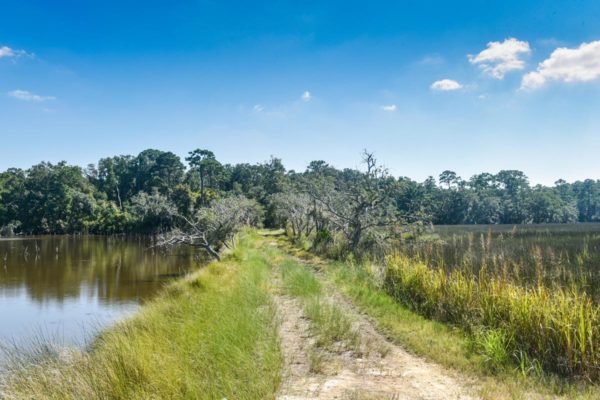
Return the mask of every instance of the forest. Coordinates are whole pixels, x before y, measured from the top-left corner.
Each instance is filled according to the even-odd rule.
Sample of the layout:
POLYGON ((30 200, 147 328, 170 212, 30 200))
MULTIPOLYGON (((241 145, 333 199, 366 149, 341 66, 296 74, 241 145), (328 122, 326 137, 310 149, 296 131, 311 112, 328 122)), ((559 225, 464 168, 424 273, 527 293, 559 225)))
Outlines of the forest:
MULTIPOLYGON (((273 207, 276 195, 307 190, 311 183, 325 176, 339 183, 351 181, 366 172, 349 169, 339 170, 322 161, 312 161, 303 172, 287 170, 279 158, 256 164, 222 164, 210 150, 193 150, 185 160, 187 165, 174 153, 149 149, 135 156, 117 156, 103 159, 84 168, 62 162, 55 164, 43 162, 25 170, 12 168, 0 173, 0 226, 3 234, 44 234, 87 233, 107 234, 130 233, 154 233, 169 230, 178 224, 177 215, 190 216, 214 199, 236 194, 255 200, 264 212, 266 226, 276 226, 278 222, 273 207)), ((530 185, 527 177, 522 171, 504 170, 496 174, 482 173, 465 180, 452 171, 443 171, 437 179, 430 177, 422 183, 406 177, 384 176, 386 190, 393 200, 395 212, 407 222, 420 221, 440 225, 463 224, 510 224, 600 222, 600 181, 589 179, 572 183, 559 180, 551 187, 530 185)))
POLYGON ((281 160, 276 157, 259 164, 238 163, 233 165, 221 163, 211 151, 198 149, 190 152, 184 161, 172 152, 148 149, 135 156, 116 156, 102 159, 84 168, 61 162, 56 164, 42 162, 26 170, 12 168, 0 173, 0 233, 4 235, 21 234, 69 234, 84 233, 105 234, 166 232, 182 224, 182 218, 191 217, 214 200, 234 196, 242 196, 255 202, 256 209, 268 227, 282 226, 278 204, 290 204, 291 199, 314 196, 318 191, 321 200, 344 187, 377 184, 377 190, 385 192, 387 216, 394 214, 394 221, 440 225, 465 224, 511 224, 600 222, 600 180, 588 179, 571 183, 559 180, 551 187, 530 184, 526 175, 519 170, 502 170, 495 174, 482 173, 465 180, 452 171, 443 171, 437 178, 431 177, 421 183, 406 177, 393 177, 381 166, 373 165, 377 170, 371 179, 364 180, 373 171, 335 168, 324 161, 312 161, 303 172, 286 169, 281 160))

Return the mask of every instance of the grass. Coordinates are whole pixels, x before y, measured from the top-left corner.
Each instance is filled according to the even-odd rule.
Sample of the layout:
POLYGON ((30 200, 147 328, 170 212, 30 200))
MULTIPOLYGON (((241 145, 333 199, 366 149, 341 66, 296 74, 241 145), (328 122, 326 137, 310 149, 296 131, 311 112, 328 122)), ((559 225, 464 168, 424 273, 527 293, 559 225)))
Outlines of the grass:
POLYGON ((541 370, 570 379, 596 382, 600 381, 600 317, 598 264, 600 260, 600 224, 558 226, 436 227, 441 236, 436 240, 421 241, 419 237, 396 246, 396 252, 388 255, 379 272, 381 288, 399 302, 423 316, 459 326, 471 335, 479 352, 483 354, 487 365, 493 369, 509 364, 517 365, 523 373, 534 371, 537 375, 541 370))
POLYGON ((600 388, 588 381, 566 379, 543 371, 539 364, 523 355, 518 363, 514 363, 510 341, 514 339, 508 332, 500 328, 482 328, 472 331, 468 331, 457 325, 429 318, 418 312, 410 305, 390 294, 384 285, 385 279, 381 266, 325 260, 303 250, 294 247, 283 237, 280 241, 280 246, 286 248, 288 252, 308 260, 308 264, 318 269, 344 293, 353 300, 354 304, 373 319, 380 330, 386 334, 390 339, 415 353, 447 367, 463 372, 478 382, 481 396, 486 399, 528 399, 555 398, 559 396, 571 399, 595 399, 600 397, 600 388))
POLYGON ((308 298, 319 297, 322 292, 322 285, 310 270, 299 265, 298 263, 288 259, 283 262, 280 267, 283 279, 284 289, 290 296, 299 297, 304 299, 308 298))
POLYGON ((329 349, 333 349, 336 344, 343 342, 347 347, 357 351, 360 347, 360 337, 357 331, 353 329, 352 322, 343 310, 337 305, 329 301, 323 300, 319 298, 315 298, 306 303, 304 309, 307 316, 310 319, 316 335, 316 346, 329 349))
POLYGON ((308 353, 309 367, 310 372, 318 374, 323 372, 323 366, 325 361, 323 352, 319 349, 311 348, 308 353))
MULTIPOLYGON (((310 327, 315 339, 315 347, 330 350, 337 350, 342 348, 360 351, 360 336, 353 326, 351 320, 342 308, 324 295, 322 285, 312 270, 279 251, 280 266, 284 290, 290 295, 300 299, 305 315, 310 321, 310 327)), ((315 359, 310 361, 317 366, 321 363, 322 354, 316 349, 312 349, 309 356, 315 359)))
POLYGON ((458 325, 467 332, 476 333, 482 330, 488 333, 474 336, 483 339, 484 349, 488 350, 488 361, 498 359, 504 361, 511 359, 517 364, 532 364, 528 368, 539 364, 544 370, 567 377, 574 377, 594 381, 600 377, 600 309, 589 296, 575 288, 566 289, 558 286, 550 290, 541 284, 535 287, 523 287, 507 279, 488 276, 482 269, 477 277, 461 269, 450 272, 428 268, 425 264, 415 262, 397 255, 388 259, 383 289, 397 300, 423 316, 458 325))
POLYGON ((185 279, 168 287, 162 295, 144 307, 137 316, 118 325, 99 336, 89 352, 74 352, 67 362, 61 357, 54 357, 45 352, 43 357, 20 357, 14 360, 0 392, 0 397, 8 399, 217 399, 273 399, 281 381, 282 356, 279 346, 276 314, 269 291, 270 268, 261 252, 253 246, 254 239, 247 234, 233 253, 220 263, 214 263, 185 279))
POLYGON ((575 286, 592 297, 596 301, 600 300, 600 271, 597 267, 600 263, 600 224, 565 224, 567 225, 483 226, 443 226, 434 227, 432 232, 407 238, 403 241, 394 243, 393 247, 413 260, 420 261, 435 269, 443 269, 448 272, 457 269, 477 274, 484 268, 488 275, 508 279, 521 286, 534 286, 543 285, 552 289, 557 285, 568 288, 575 286))
MULTIPOLYGON (((278 321, 270 293, 273 272, 281 272, 283 291, 298 299, 309 321, 315 344, 308 354, 311 371, 321 372, 328 352, 346 349, 359 352, 361 339, 350 318, 330 294, 332 285, 338 288, 375 321, 379 329, 391 339, 413 352, 445 366, 464 372, 478 381, 482 397, 488 399, 552 398, 559 394, 567 398, 600 399, 600 389, 592 383, 597 377, 600 317, 594 302, 576 288, 558 288, 552 291, 543 285, 528 287, 480 272, 476 277, 458 269, 449 273, 397 255, 388 258, 385 264, 342 262, 323 260, 291 245, 285 238, 279 236, 279 246, 270 246, 254 232, 242 235, 237 248, 220 263, 214 263, 165 289, 162 295, 142 308, 138 315, 102 333, 89 351, 58 352, 48 346, 39 348, 37 352, 17 355, 0 387, 0 399, 81 399, 273 399, 281 382, 282 356, 277 335, 278 321), (307 263, 300 262, 285 251, 310 259, 307 263), (570 378, 550 373, 566 369, 570 378)), ((380 348, 381 355, 390 349, 380 348)))

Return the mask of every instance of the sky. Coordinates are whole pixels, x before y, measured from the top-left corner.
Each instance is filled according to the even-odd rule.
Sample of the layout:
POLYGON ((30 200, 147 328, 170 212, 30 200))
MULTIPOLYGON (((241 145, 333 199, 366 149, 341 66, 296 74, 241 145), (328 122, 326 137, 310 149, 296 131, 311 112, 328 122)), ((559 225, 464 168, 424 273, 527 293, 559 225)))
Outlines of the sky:
POLYGON ((26 168, 41 161, 62 161, 83 166, 110 155, 138 153, 148 147, 171 151, 183 157, 194 148, 211 149, 222 163, 259 162, 278 156, 288 168, 302 171, 311 160, 324 160, 337 167, 359 167, 361 150, 368 149, 395 175, 421 180, 449 169, 466 178, 478 173, 512 169, 524 170, 532 182, 550 185, 559 178, 569 181, 600 177, 600 2, 583 0, 563 1, 340 1, 233 1, 149 0, 143 1, 3 0, 0 28, 0 171, 12 167, 26 168))

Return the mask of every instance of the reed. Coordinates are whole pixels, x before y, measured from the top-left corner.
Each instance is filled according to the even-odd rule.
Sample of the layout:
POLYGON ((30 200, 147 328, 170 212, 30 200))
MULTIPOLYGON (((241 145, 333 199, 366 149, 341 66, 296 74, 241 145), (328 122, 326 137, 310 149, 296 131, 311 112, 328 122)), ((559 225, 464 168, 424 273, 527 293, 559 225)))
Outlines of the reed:
POLYGON ((550 287, 540 283, 534 286, 526 286, 516 283, 513 278, 491 273, 483 266, 475 276, 469 269, 455 268, 451 271, 432 268, 422 262, 415 261, 397 252, 387 258, 383 288, 398 301, 426 317, 458 325, 478 338, 483 351, 490 350, 489 341, 495 340, 492 349, 497 354, 489 359, 496 364, 512 359, 516 364, 528 369, 539 365, 545 370, 568 376, 577 376, 592 380, 599 379, 600 361, 600 309, 590 296, 575 285, 566 288, 558 284, 550 287))
MULTIPOLYGON (((549 372, 564 377, 599 381, 600 371, 600 224, 577 224, 571 225, 497 226, 457 226, 437 227, 420 234, 406 234, 402 239, 390 244, 383 254, 377 249, 358 256, 336 257, 346 264, 363 270, 362 278, 389 295, 398 302, 426 318, 460 327, 470 338, 475 351, 482 356, 491 370, 515 366, 524 374, 549 372)), ((335 245, 328 249, 315 249, 321 254, 336 258, 335 245)))
POLYGON ((136 316, 104 332, 95 340, 90 351, 41 351, 47 348, 39 345, 34 357, 23 354, 12 358, 6 375, 0 383, 0 399, 274 399, 281 380, 282 356, 277 332, 278 321, 268 285, 271 274, 269 265, 253 243, 250 234, 243 238, 233 254, 220 263, 214 263, 186 278, 166 288, 162 295, 144 306, 136 316))

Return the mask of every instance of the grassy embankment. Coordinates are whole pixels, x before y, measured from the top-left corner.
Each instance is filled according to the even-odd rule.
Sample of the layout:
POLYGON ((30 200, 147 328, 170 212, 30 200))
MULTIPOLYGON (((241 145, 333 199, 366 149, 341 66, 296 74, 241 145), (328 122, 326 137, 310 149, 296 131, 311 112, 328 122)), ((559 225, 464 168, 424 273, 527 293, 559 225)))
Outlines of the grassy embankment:
MULTIPOLYGON (((291 253, 308 259, 332 282, 351 298, 355 304, 371 317, 390 338, 416 353, 441 364, 476 377, 481 383, 481 393, 484 398, 552 398, 558 394, 571 398, 595 399, 600 397, 600 390, 597 385, 578 377, 559 376, 543 368, 551 357, 562 357, 563 352, 572 351, 570 361, 595 360, 598 349, 594 345, 598 339, 594 334, 599 325, 591 318, 596 316, 593 305, 587 300, 567 291, 551 291, 540 287, 528 290, 504 282, 478 277, 481 283, 466 274, 457 273, 449 276, 398 256, 388 260, 388 266, 337 262, 323 259, 291 245, 283 237, 279 242, 291 253)), ((556 358, 563 365, 570 359, 556 358)))
POLYGON ((255 248, 252 237, 245 235, 234 252, 226 257, 223 262, 211 264, 183 280, 171 285, 156 299, 143 307, 138 316, 117 325, 100 335, 88 353, 70 353, 69 359, 45 354, 34 359, 22 359, 14 364, 0 397, 11 399, 217 399, 272 399, 280 384, 282 361, 277 334, 277 317, 269 290, 270 268, 261 252, 255 248))
MULTIPOLYGON (((27 359, 16 365, 3 390, 6 398, 104 399, 181 398, 217 399, 272 399, 281 381, 282 358, 277 337, 277 319, 270 293, 273 266, 281 269, 284 291, 300 299, 318 344, 310 356, 313 369, 318 370, 320 361, 319 349, 343 340, 352 346, 357 336, 349 327, 350 323, 338 307, 324 298, 322 284, 311 269, 252 234, 245 234, 234 253, 166 289, 162 296, 144 307, 139 315, 109 330, 100 336, 89 353, 73 353, 66 359, 45 355, 32 361, 27 359)), ((469 276, 444 276, 423 265, 396 258, 383 271, 377 266, 323 260, 294 248, 282 237, 278 242, 289 252, 309 258, 312 266, 349 296, 393 340, 413 351, 443 365, 465 372, 481 380, 481 392, 484 398, 541 398, 559 393, 568 398, 599 398, 600 391, 593 385, 583 386, 543 371, 543 364, 532 359, 515 364, 514 346, 531 341, 544 349, 548 338, 546 354, 554 354, 561 332, 574 349, 595 358, 596 326, 588 330, 588 314, 592 309, 581 308, 587 303, 563 301, 561 297, 570 293, 551 293, 540 289, 530 292, 491 280, 476 286, 469 276), (537 325, 542 330, 558 321, 571 324, 543 336, 534 331, 537 325), (515 338, 511 330, 520 323, 529 328, 522 337, 515 338), (479 318, 495 311, 489 320, 479 318)), ((572 360, 583 360, 582 356, 574 354, 572 360)))

